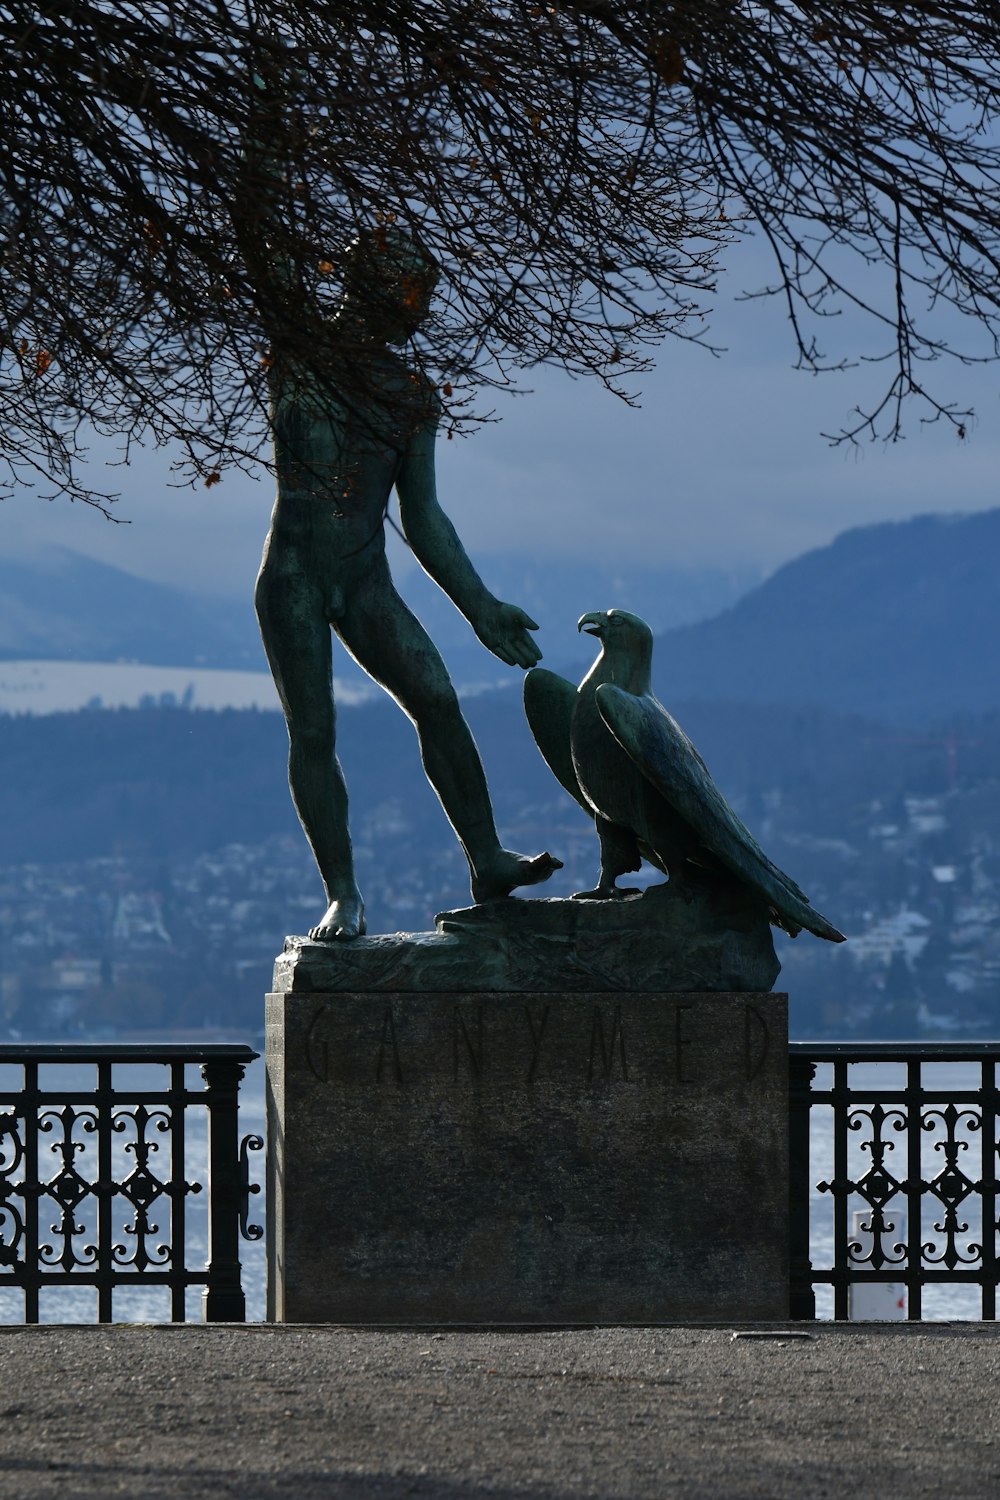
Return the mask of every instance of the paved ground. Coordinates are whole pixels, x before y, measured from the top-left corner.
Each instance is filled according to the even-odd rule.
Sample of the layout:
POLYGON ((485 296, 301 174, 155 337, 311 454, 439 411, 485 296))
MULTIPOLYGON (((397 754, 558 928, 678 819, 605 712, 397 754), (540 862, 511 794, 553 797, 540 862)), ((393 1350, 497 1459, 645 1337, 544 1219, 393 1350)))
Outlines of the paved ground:
POLYGON ((807 1337, 725 1328, 611 1329, 555 1332, 355 1331, 333 1328, 150 1326, 2 1328, 0 1332, 0 1496, 39 1500, 49 1496, 280 1500, 398 1500, 415 1494, 449 1500, 586 1497, 838 1497, 884 1495, 892 1500, 963 1500, 1000 1495, 1000 1325, 985 1324, 890 1326, 813 1324, 807 1337))

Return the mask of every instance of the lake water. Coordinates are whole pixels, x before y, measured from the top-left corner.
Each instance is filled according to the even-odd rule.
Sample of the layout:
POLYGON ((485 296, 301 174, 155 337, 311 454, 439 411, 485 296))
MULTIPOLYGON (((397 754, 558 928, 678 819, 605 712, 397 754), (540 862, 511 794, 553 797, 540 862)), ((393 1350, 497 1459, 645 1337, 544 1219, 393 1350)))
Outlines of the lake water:
MULTIPOLYGON (((92 1287, 45 1287, 40 1294, 40 1321, 48 1323, 90 1323, 97 1319, 97 1293, 92 1287)), ((116 1322, 170 1321, 170 1289, 140 1284, 115 1289, 112 1312, 116 1322)), ((265 1318, 265 1252, 263 1240, 240 1244, 248 1321, 265 1318)), ((185 1111, 185 1179, 190 1182, 207 1182, 207 1118, 205 1108, 190 1106, 185 1111)), ((264 1134, 264 1064, 260 1059, 248 1066, 240 1091, 240 1134, 264 1134)), ((207 1192, 185 1195, 186 1264, 194 1270, 207 1260, 207 1192)), ((114 1089, 154 1092, 168 1087, 167 1069, 161 1065, 129 1065, 114 1068, 114 1089)), ((39 1088, 92 1089, 96 1082, 93 1064, 40 1066, 39 1088)), ((135 1168, 134 1131, 127 1128, 115 1142, 112 1174, 119 1182, 135 1168)), ((169 1171, 169 1133, 157 1131, 155 1118, 145 1132, 158 1148, 149 1158, 149 1170, 164 1179, 169 1171)), ((0 1267, 0 1323, 20 1323, 24 1317, 22 1293, 4 1284, 0 1267)), ((264 1154, 258 1151, 250 1156, 252 1180, 260 1184, 262 1193, 251 1198, 250 1222, 264 1224, 264 1154)), ((93 1137, 77 1126, 71 1137, 83 1147, 76 1159, 82 1176, 93 1181, 95 1173, 93 1137)), ((93 1200, 83 1200, 76 1215, 85 1232, 74 1239, 84 1247, 96 1226, 93 1200)), ((127 1203, 115 1199, 115 1236, 130 1252, 135 1237, 120 1232, 131 1216, 127 1203)), ((21 1087, 21 1068, 0 1063, 0 1088, 9 1090, 21 1087)), ((186 1293, 186 1313, 189 1321, 200 1321, 202 1289, 194 1286, 186 1293)), ((150 1219, 166 1230, 170 1220, 170 1206, 162 1196, 150 1208, 150 1219)), ((51 1166, 42 1168, 50 1177, 59 1171, 63 1157, 40 1139, 40 1163, 52 1149, 51 1166)), ((198 1092, 203 1086, 197 1065, 186 1068, 186 1088, 198 1092)), ((58 1217, 58 1209, 51 1199, 44 1199, 44 1223, 58 1217)), ((165 1236, 152 1235, 148 1239, 152 1253, 165 1236)), ((55 1127, 51 1133, 54 1142, 61 1132, 55 1127)))
MULTIPOLYGON (((97 1314, 96 1293, 88 1287, 50 1288, 42 1292, 41 1321, 50 1323, 93 1322, 97 1314)), ((979 1288, 930 1285, 924 1289, 923 1315, 928 1320, 975 1319, 981 1315, 979 1288)), ((115 1321, 168 1321, 171 1314, 168 1289, 137 1286, 115 1291, 115 1321)), ((263 1241, 243 1242, 241 1251, 248 1320, 262 1320, 265 1313, 265 1255, 263 1241)), ((833 1258, 833 1199, 813 1188, 811 1207, 811 1256, 814 1267, 830 1266, 833 1258)), ((813 1185, 833 1176, 832 1112, 827 1108, 812 1109, 810 1178, 813 1185)), ((251 1063, 241 1090, 241 1135, 264 1132, 264 1062, 251 1063)), ((207 1254, 206 1194, 186 1197, 188 1266, 201 1266, 207 1254)), ((185 1167, 187 1179, 205 1181, 205 1110, 192 1108, 187 1111, 185 1167)), ((924 1086, 945 1089, 969 1089, 978 1086, 979 1068, 964 1064, 925 1065, 924 1086)), ((852 1064, 851 1087, 901 1088, 904 1072, 900 1065, 852 1064)), ((131 1066, 116 1070, 115 1088, 155 1089, 166 1086, 163 1068, 131 1066)), ((963 1169, 974 1182, 981 1176, 981 1138, 968 1119, 958 1127, 963 1169)), ((871 1159, 863 1144, 870 1132, 863 1130, 850 1138, 849 1175, 855 1181, 867 1170, 871 1159)), ((21 1295, 3 1284, 0 1271, 0 1322, 19 1323, 23 1316, 21 1295)), ((932 1177, 943 1165, 942 1153, 935 1151, 942 1132, 929 1131, 923 1144, 921 1173, 932 1177)), ((263 1154, 251 1156, 252 1174, 263 1190, 251 1200, 250 1221, 264 1223, 263 1154)), ((981 1228, 978 1199, 972 1198, 967 1213, 959 1215, 968 1226, 959 1239, 965 1248, 979 1241, 981 1228)), ((942 1239, 933 1224, 941 1218, 940 1203, 930 1201, 921 1224, 921 1241, 942 1239)), ((886 1165, 900 1181, 906 1176, 905 1136, 900 1136, 894 1152, 887 1153, 886 1165)), ((43 1068, 41 1086, 68 1085, 69 1068, 43 1068)), ((832 1291, 821 1286, 817 1288, 817 1316, 832 1318, 832 1291)), ((201 1318, 201 1289, 189 1290, 186 1304, 189 1321, 201 1318)), ((117 1145, 116 1173, 135 1164, 125 1139, 117 1145)), ((73 1068, 73 1087, 93 1087, 93 1067, 73 1068)), ((0 1088, 19 1087, 20 1071, 0 1065, 0 1088)), ((816 1086, 829 1087, 830 1068, 819 1067, 816 1086)), ((188 1087, 200 1088, 197 1068, 189 1070, 188 1087)), ((149 1166, 161 1172, 154 1155, 149 1166)), ((897 1200, 886 1212, 903 1205, 897 1200)), ((81 1221, 89 1228, 84 1208, 81 1221)), ((60 1157, 52 1156, 57 1171, 60 1157)))
MULTIPOLYGON (((834 1252, 833 1195, 819 1192, 815 1185, 834 1176, 832 1109, 828 1106, 813 1106, 810 1119, 811 1257, 814 1270, 832 1265, 834 1252)), ((981 1295, 979 1287, 930 1283, 923 1286, 922 1313, 923 1320, 978 1319, 981 1315, 981 1295)), ((984 1141, 976 1113, 966 1104, 955 1124, 959 1167, 972 1182, 992 1176, 991 1153, 995 1143, 984 1141)), ((878 1089, 885 1109, 892 1112, 891 1091, 903 1089, 906 1071, 903 1064, 852 1064, 847 1072, 850 1089, 878 1089)), ((940 1105, 924 1106, 919 1174, 926 1182, 945 1169, 945 1123, 939 1116, 940 1105)), ((981 1077, 979 1064, 934 1063, 922 1065, 921 1078, 923 1088, 952 1093, 979 1088, 981 1077)), ((972 1193, 958 1208, 960 1231, 955 1240, 961 1258, 975 1261, 982 1236, 981 1200, 972 1193)), ((920 1226, 909 1226, 911 1243, 934 1245, 933 1256, 940 1255, 946 1243, 941 1225, 945 1213, 941 1201, 927 1193, 922 1202, 920 1226)), ((891 1143, 884 1157, 884 1168, 900 1183, 908 1176, 906 1133, 895 1129, 894 1119, 903 1120, 901 1111, 883 1124, 882 1139, 891 1143)), ((857 1182, 872 1166, 870 1125, 862 1119, 859 1130, 848 1132, 848 1178, 857 1182)), ((816 1286, 817 1317, 830 1318, 833 1314, 833 1296, 830 1287, 816 1286)), ((899 1193, 885 1207, 886 1218, 898 1226, 907 1206, 899 1193)), ((826 1089, 832 1085, 832 1065, 818 1065, 813 1088, 826 1089)), ((849 1212, 865 1209, 864 1201, 857 1195, 850 1200, 849 1212)), ((895 1236, 887 1234, 883 1248, 889 1254, 895 1236)))

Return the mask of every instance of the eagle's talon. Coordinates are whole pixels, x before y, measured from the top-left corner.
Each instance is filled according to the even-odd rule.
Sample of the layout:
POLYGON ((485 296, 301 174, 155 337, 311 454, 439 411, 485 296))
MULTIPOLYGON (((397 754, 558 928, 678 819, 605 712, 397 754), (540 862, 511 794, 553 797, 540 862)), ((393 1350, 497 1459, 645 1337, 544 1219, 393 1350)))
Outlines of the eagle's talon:
POLYGON ((614 885, 607 886, 601 885, 592 890, 573 893, 570 899, 584 901, 611 900, 620 899, 641 894, 641 890, 637 888, 619 888, 614 885))

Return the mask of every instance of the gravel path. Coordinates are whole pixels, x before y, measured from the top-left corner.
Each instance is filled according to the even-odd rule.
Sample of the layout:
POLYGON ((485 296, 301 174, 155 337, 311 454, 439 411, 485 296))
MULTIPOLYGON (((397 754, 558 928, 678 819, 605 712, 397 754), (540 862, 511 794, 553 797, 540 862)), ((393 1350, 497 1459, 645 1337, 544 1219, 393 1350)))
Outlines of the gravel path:
POLYGON ((531 1331, 390 1331, 257 1325, 237 1326, 0 1327, 0 1497, 108 1497, 275 1500, 503 1497, 681 1497, 685 1500, 869 1495, 905 1500, 970 1500, 1000 1495, 1000 1324, 798 1325, 796 1334, 746 1328, 667 1328, 531 1331))

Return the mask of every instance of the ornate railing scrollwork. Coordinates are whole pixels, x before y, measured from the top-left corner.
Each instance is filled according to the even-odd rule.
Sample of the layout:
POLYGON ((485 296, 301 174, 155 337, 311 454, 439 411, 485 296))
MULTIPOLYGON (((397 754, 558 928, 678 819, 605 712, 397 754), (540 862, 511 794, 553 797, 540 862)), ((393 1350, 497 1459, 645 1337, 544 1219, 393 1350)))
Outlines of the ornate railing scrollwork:
POLYGON ((258 1195, 261 1191, 260 1184, 250 1182, 249 1153, 264 1150, 264 1138, 257 1134, 248 1134, 242 1138, 240 1145, 240 1233, 242 1238, 252 1241, 263 1239, 264 1231, 263 1225, 249 1223, 250 1201, 251 1195, 258 1195))
POLYGON ((168 1287, 173 1321, 184 1321, 188 1288, 204 1287, 206 1316, 221 1304, 228 1319, 239 1315, 243 1304, 238 1258, 211 1256, 208 1266, 188 1265, 185 1202, 207 1187, 213 1243, 235 1243, 246 1218, 232 1189, 242 1175, 248 1183, 245 1150, 236 1151, 237 1090, 246 1064, 258 1055, 244 1046, 18 1046, 0 1045, 0 1061, 23 1068, 23 1086, 0 1094, 0 1170, 0 1285, 15 1285, 23 1291, 25 1322, 38 1321, 40 1297, 47 1287, 89 1285, 97 1291, 99 1321, 111 1321, 114 1289, 143 1283, 168 1287), (186 1125, 197 1108, 203 1110, 207 1124, 206 1183, 188 1180, 185 1171, 186 1125), (164 1088, 119 1085, 120 1069, 137 1063, 159 1065, 164 1088), (198 1064, 207 1078, 226 1080, 222 1092, 187 1087, 185 1068, 198 1064), (80 1067, 96 1071, 96 1086, 80 1087, 80 1067), (65 1082, 41 1086, 41 1066, 65 1082))
POLYGON ((933 1151, 943 1153, 945 1160, 939 1172, 922 1186, 925 1193, 934 1197, 944 1209, 943 1219, 933 1221, 934 1232, 945 1235, 944 1246, 929 1240, 921 1245, 922 1257, 927 1265, 945 1265, 950 1272, 961 1266, 979 1265, 982 1260, 982 1244, 970 1241, 962 1248, 958 1237, 969 1232, 969 1220, 959 1220, 958 1211, 969 1198, 981 1195, 983 1187, 982 1175, 975 1183, 960 1169, 960 1153, 970 1151, 970 1141, 958 1138, 957 1128, 962 1121, 970 1133, 981 1132, 982 1121, 978 1111, 967 1107, 960 1109, 952 1102, 941 1108, 926 1108, 922 1115, 920 1128, 927 1133, 943 1127, 946 1138, 933 1142, 933 1151))
MULTIPOLYGON (((1000 1043, 910 1044, 791 1044, 792 1071, 825 1067, 832 1076, 829 1086, 810 1084, 808 1108, 831 1110, 833 1175, 815 1184, 818 1192, 833 1198, 833 1256, 830 1265, 818 1266, 798 1252, 812 1286, 832 1285, 835 1318, 848 1317, 852 1286, 880 1281, 905 1287, 908 1318, 921 1318, 923 1289, 932 1284, 963 1284, 979 1287, 982 1318, 996 1318, 1000 1184, 997 1179, 1000 1043), (896 1085, 854 1080, 852 1067, 875 1062, 898 1065, 905 1081, 896 1085), (943 1063, 965 1065, 961 1081, 945 1084, 928 1070, 943 1063)), ((800 1167, 792 1195, 793 1244, 809 1245, 808 1111, 800 1104, 791 1126, 800 1167)), ((798 1305, 809 1308, 811 1297, 803 1287, 798 1305)))

